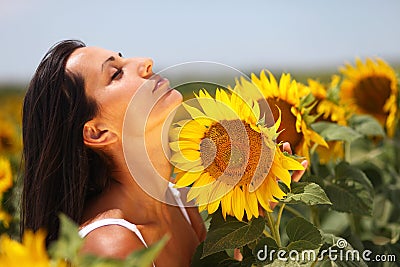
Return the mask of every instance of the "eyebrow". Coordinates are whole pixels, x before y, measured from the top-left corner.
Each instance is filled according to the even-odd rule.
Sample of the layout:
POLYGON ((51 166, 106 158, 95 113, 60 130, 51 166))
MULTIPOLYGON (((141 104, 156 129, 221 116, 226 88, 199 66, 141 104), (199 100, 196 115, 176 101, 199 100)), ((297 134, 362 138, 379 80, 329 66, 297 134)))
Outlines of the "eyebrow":
POLYGON ((114 56, 110 56, 109 58, 105 60, 102 64, 102 67, 101 68, 103 73, 104 67, 108 62, 115 61, 115 57, 114 56))

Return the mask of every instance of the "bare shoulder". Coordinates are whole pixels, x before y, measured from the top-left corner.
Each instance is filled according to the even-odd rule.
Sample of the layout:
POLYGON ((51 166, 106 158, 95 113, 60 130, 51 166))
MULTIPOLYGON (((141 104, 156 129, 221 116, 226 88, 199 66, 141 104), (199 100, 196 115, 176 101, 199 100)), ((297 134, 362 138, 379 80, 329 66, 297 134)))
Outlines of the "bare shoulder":
MULTIPOLYGON (((91 231, 84 239, 84 243, 81 252, 88 254, 93 254, 98 256, 116 258, 124 258, 134 251, 137 250, 143 249, 145 246, 136 234, 127 228, 123 226, 115 224, 111 224, 102 226, 91 231)), ((98 220, 110 218, 119 219, 123 219, 123 214, 118 211, 111 211, 106 214, 102 214, 89 222, 99 221, 98 220)))

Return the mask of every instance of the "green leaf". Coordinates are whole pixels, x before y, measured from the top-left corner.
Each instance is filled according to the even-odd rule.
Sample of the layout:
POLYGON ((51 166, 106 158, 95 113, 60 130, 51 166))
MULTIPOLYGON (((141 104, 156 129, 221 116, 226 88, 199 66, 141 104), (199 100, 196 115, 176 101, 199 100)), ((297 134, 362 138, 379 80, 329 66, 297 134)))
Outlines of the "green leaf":
POLYGON ((226 249, 238 248, 243 246, 252 242, 261 236, 265 227, 265 222, 263 218, 259 217, 254 219, 249 222, 228 222, 215 229, 208 232, 204 245, 202 258, 212 254, 218 252, 222 251, 226 249))
POLYGON ((144 249, 137 251, 134 252, 129 255, 124 262, 126 267, 131 266, 142 267, 146 267, 151 266, 153 262, 161 251, 165 246, 167 242, 170 238, 167 234, 164 237, 154 244, 144 249))
MULTIPOLYGON (((309 250, 315 250, 319 248, 321 244, 315 244, 309 241, 305 240, 297 240, 299 241, 290 242, 287 247, 287 250, 290 251, 294 250, 298 251, 309 250)), ((317 256, 317 253, 316 254, 317 256)))
POLYGON ((318 133, 327 141, 340 140, 345 141, 350 143, 359 138, 362 136, 361 134, 349 127, 339 125, 335 123, 327 122, 321 121, 323 122, 318 122, 311 124, 311 128, 318 133))
POLYGON ((301 202, 307 205, 318 205, 325 204, 330 205, 332 204, 322 188, 318 184, 305 182, 299 182, 297 183, 293 183, 291 192, 287 194, 287 197, 282 202, 287 203, 296 204, 301 202))
POLYGON ((217 229, 225 224, 229 222, 239 222, 235 217, 227 215, 225 220, 223 216, 222 215, 222 211, 220 206, 216 212, 212 214, 212 219, 211 217, 210 225, 208 231, 212 231, 215 229, 217 229))
POLYGON ((303 218, 299 217, 295 217, 288 222, 286 226, 286 232, 289 238, 290 242, 288 245, 288 249, 295 249, 299 251, 311 249, 316 249, 320 247, 322 243, 322 237, 318 229, 311 223, 303 218))
POLYGON ((214 266, 230 266, 234 267, 235 266, 239 267, 240 266, 240 262, 233 259, 233 258, 229 257, 227 253, 225 251, 221 251, 210 255, 205 257, 202 257, 204 242, 202 242, 197 248, 191 262, 191 267, 195 267, 214 266))
POLYGON ((350 118, 349 122, 349 126, 359 133, 366 136, 384 136, 385 132, 383 128, 377 120, 373 117, 369 115, 363 114, 361 115, 354 115, 350 118))
POLYGON ((325 190, 329 198, 333 204, 332 208, 338 211, 347 212, 362 215, 371 215, 372 212, 374 195, 372 184, 363 172, 345 162, 340 162, 335 169, 335 178, 326 186, 325 190))
POLYGON ((49 253, 53 259, 58 259, 62 260, 67 259, 73 263, 77 262, 78 254, 80 249, 83 244, 83 239, 79 236, 78 231, 78 226, 70 219, 64 214, 59 214, 60 222, 60 231, 59 235, 58 240, 52 243, 49 248, 49 253))

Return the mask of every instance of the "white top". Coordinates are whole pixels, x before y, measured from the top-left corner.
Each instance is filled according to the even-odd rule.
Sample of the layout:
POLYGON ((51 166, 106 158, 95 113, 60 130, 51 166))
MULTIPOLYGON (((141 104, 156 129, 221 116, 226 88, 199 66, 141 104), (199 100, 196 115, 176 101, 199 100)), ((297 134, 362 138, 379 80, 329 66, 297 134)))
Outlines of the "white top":
MULTIPOLYGON (((93 222, 85 226, 79 231, 79 235, 83 238, 87 235, 94 230, 103 226, 112 225, 119 225, 128 229, 135 233, 145 246, 148 247, 142 235, 135 224, 129 222, 124 219, 112 218, 104 218, 106 219, 101 219, 93 222)), ((169 187, 178 205, 189 224, 191 223, 189 216, 185 208, 181 199, 179 190, 173 187, 174 183, 169 183, 169 187)))

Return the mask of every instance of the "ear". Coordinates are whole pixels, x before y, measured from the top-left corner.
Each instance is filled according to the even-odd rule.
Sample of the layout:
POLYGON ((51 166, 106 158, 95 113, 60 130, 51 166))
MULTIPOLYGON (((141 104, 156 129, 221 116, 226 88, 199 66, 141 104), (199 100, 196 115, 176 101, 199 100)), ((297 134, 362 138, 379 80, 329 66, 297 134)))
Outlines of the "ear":
POLYGON ((86 122, 83 129, 83 134, 84 144, 90 147, 95 148, 101 148, 116 142, 118 139, 117 135, 102 125, 98 123, 97 123, 93 120, 86 122))

